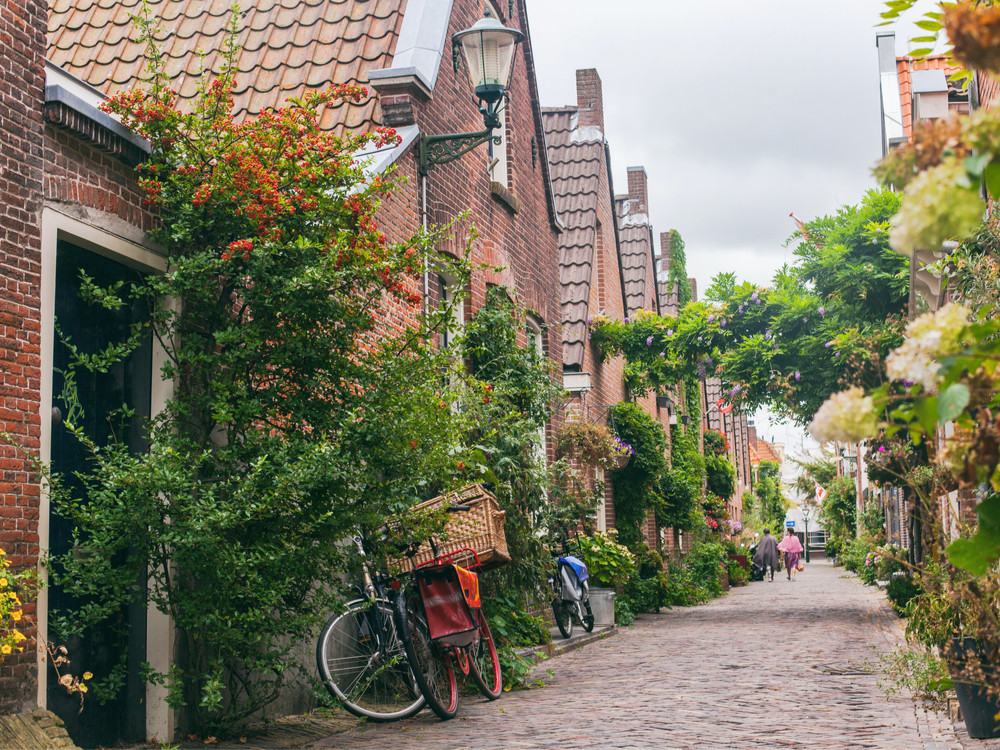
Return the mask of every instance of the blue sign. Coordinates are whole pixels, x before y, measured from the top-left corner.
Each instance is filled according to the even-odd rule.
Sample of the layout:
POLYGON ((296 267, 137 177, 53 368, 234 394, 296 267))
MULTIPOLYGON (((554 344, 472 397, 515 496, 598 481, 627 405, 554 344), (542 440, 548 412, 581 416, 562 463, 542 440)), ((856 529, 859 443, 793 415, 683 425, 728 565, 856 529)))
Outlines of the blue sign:
POLYGON ((785 524, 786 528, 794 528, 796 524, 797 523, 793 520, 786 520, 785 524))

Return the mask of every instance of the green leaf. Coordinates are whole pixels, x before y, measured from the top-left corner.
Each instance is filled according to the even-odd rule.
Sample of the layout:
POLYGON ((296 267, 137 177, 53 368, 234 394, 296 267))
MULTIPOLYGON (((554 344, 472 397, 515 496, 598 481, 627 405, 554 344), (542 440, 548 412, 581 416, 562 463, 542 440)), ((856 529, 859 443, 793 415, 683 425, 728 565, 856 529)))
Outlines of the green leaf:
POLYGON ((910 56, 916 58, 925 57, 933 53, 933 48, 922 48, 914 50, 910 51, 910 56))
POLYGON ((938 398, 931 396, 920 398, 915 400, 913 405, 916 418, 919 424, 923 429, 926 434, 933 435, 935 430, 938 419, 938 398))
POLYGON ((939 422, 943 423, 953 420, 961 414, 969 403, 970 399, 969 387, 961 383, 955 383, 942 392, 938 398, 937 409, 939 422))
POLYGON ((985 171, 985 182, 988 194, 994 200, 1000 198, 1000 164, 993 162, 986 166, 985 171))
POLYGON ((982 177, 985 168, 992 158, 992 154, 986 153, 966 157, 963 163, 965 170, 972 176, 978 178, 982 177))
POLYGON ((951 543, 947 549, 948 557, 953 564, 975 575, 985 575, 989 569, 1000 557, 1000 495, 993 495, 978 505, 977 510, 979 517, 979 526, 976 534, 968 539, 958 539, 951 543))
POLYGON ((931 20, 921 20, 914 23, 916 26, 927 31, 931 31, 936 32, 941 30, 942 25, 939 21, 931 20))

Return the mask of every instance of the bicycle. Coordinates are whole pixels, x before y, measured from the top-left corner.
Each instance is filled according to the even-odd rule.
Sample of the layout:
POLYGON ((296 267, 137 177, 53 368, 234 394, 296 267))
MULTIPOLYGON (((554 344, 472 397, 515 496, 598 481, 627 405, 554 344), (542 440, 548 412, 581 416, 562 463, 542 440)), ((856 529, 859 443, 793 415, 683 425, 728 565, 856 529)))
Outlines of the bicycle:
MULTIPOLYGON (((432 537, 430 543, 434 557, 430 562, 413 568, 408 577, 407 593, 396 597, 396 625, 416 682, 428 705, 441 719, 452 719, 458 711, 458 693, 456 667, 466 676, 471 676, 479 691, 490 700, 499 699, 503 687, 498 654, 488 623, 481 611, 476 574, 452 563, 456 555, 466 554, 475 562, 469 568, 482 568, 478 555, 473 549, 462 548, 440 556, 432 537)), ((449 511, 468 510, 468 506, 452 506, 449 511)))
POLYGON ((355 587, 362 596, 347 603, 345 612, 334 615, 326 622, 317 642, 316 656, 318 670, 325 688, 352 714, 378 722, 394 721, 416 715, 427 703, 410 667, 404 646, 395 622, 394 609, 397 581, 381 573, 370 564, 367 552, 368 542, 362 535, 353 538, 361 561, 363 586, 355 587))
POLYGON ((554 594, 552 605, 554 618, 559 631, 564 638, 571 638, 574 627, 574 620, 580 624, 586 632, 592 632, 595 621, 589 601, 588 568, 580 559, 570 554, 568 541, 564 536, 561 541, 563 554, 557 558, 555 574, 549 578, 554 594))

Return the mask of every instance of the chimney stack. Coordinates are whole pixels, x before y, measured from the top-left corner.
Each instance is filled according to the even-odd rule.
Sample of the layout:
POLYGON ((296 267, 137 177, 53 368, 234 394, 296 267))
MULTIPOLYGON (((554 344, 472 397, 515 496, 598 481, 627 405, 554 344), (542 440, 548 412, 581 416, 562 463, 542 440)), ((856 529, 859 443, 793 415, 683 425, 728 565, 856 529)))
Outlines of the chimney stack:
POLYGON ((630 202, 630 209, 629 213, 632 215, 641 214, 648 214, 647 175, 646 171, 644 167, 627 167, 628 198, 630 202))
POLYGON ((590 69, 576 70, 577 104, 579 112, 579 123, 580 127, 597 126, 604 135, 604 121, 602 83, 596 69, 590 69))
POLYGON ((672 231, 660 232, 660 245, 661 267, 662 271, 666 274, 670 266, 672 255, 672 231))

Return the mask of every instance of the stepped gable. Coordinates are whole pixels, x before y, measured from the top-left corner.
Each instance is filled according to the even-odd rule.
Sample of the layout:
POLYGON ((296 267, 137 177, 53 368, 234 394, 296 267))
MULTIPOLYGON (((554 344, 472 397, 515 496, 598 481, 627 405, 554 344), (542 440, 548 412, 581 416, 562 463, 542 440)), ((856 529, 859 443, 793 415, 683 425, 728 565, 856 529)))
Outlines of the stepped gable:
MULTIPOLYGON (((367 85, 369 71, 390 66, 406 0, 259 0, 241 12, 237 42, 241 49, 234 93, 236 119, 281 106, 290 98, 341 83, 367 85)), ((143 46, 135 40, 136 30, 131 18, 141 10, 141 0, 51 0, 49 12, 47 57, 50 61, 109 95, 133 88, 147 75, 143 46)), ((221 60, 218 53, 230 20, 230 0, 149 0, 149 7, 160 29, 159 38, 167 76, 182 101, 195 98, 202 69, 218 71, 221 60)), ((326 108, 321 118, 322 127, 340 133, 382 120, 377 97, 371 96, 359 104, 351 103, 326 108)))
POLYGON ((542 109, 546 146, 557 213, 566 228, 560 236, 559 262, 562 291, 563 365, 583 365, 587 321, 597 235, 597 211, 599 198, 601 165, 605 155, 603 137, 597 128, 579 128, 579 112, 575 107, 542 109))

